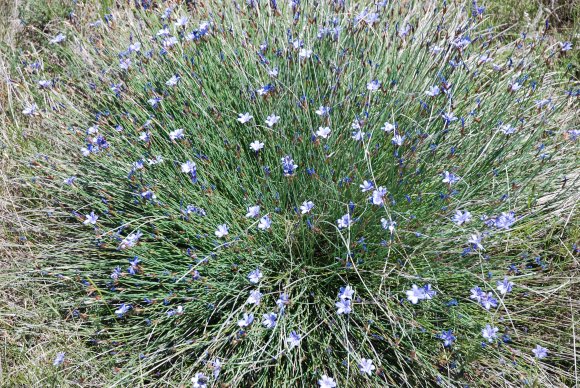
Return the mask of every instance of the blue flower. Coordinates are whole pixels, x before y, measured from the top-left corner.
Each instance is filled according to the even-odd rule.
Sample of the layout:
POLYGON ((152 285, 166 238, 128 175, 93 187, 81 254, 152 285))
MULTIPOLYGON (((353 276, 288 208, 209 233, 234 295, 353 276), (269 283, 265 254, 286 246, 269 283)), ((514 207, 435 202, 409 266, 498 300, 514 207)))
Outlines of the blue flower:
POLYGON ((192 382, 192 388, 207 388, 207 377, 202 372, 198 372, 193 376, 191 380, 192 382))
POLYGON ((282 293, 279 297, 276 302, 276 304, 280 311, 283 311, 286 305, 288 305, 290 302, 289 297, 286 293, 282 293))
POLYGON ((262 323, 267 329, 271 329, 275 327, 277 319, 277 314, 270 312, 271 313, 264 314, 262 323))
POLYGON ((181 128, 179 128, 169 133, 169 136, 172 141, 173 141, 185 138, 184 137, 184 130, 181 128))
POLYGON ((348 314, 352 311, 351 302, 350 300, 346 299, 340 299, 339 301, 334 304, 337 308, 337 314, 348 314))
POLYGON ((132 307, 130 304, 127 304, 123 303, 118 309, 114 311, 116 315, 120 318, 124 316, 132 307))
POLYGON ((244 313, 242 319, 238 321, 238 326, 242 328, 246 327, 252 324, 252 323, 254 319, 254 315, 251 313, 244 313))
POLYGON ((287 155, 282 158, 281 159, 283 170, 284 176, 292 176, 295 174, 296 170, 298 167, 298 165, 294 163, 294 161, 290 155, 287 155))
POLYGON ((334 379, 333 378, 326 375, 322 375, 321 379, 318 380, 318 385, 319 383, 320 388, 335 388, 337 385, 334 379))
POLYGON ((246 304, 259 305, 261 301, 263 294, 258 290, 252 290, 254 291, 250 291, 250 294, 246 302, 246 304))
POLYGON ((514 284, 513 283, 509 281, 507 277, 504 277, 503 281, 497 281, 497 290, 501 293, 499 294, 504 295, 512 291, 513 286, 514 284))
POLYGON ((482 329, 482 336, 489 342, 493 342, 496 337, 497 337, 497 332, 500 330, 496 327, 493 327, 489 324, 488 323, 484 329, 482 329))
POLYGON ((258 224, 258 228, 262 230, 266 230, 270 228, 272 223, 271 219, 269 215, 265 215, 260 219, 258 224))
POLYGON ((443 179, 442 182, 451 185, 455 183, 461 179, 449 171, 445 171, 441 174, 443 175, 443 179))
POLYGON ((257 218, 259 215, 260 210, 260 206, 256 205, 257 206, 252 206, 248 207, 248 210, 246 216, 248 218, 257 218))
POLYGON ((302 205, 300 206, 301 214, 306 214, 310 212, 313 208, 314 207, 314 203, 311 201, 304 201, 302 205))
POLYGON ((337 220, 337 224, 340 230, 348 227, 352 225, 352 220, 350 214, 346 213, 348 214, 343 215, 340 219, 337 220))
POLYGON ((359 367, 361 374, 364 374, 371 375, 373 370, 377 368, 373 365, 373 361, 370 359, 362 358, 360 362, 359 363, 359 367))
POLYGON ((360 187, 362 192, 366 192, 371 190, 374 186, 373 182, 371 181, 364 180, 362 184, 358 187, 360 187))
POLYGON ((215 235, 219 238, 226 237, 224 236, 228 235, 228 228, 227 224, 220 224, 222 225, 218 225, 216 232, 215 230, 215 235))
POLYGON ((63 363, 65 359, 65 352, 59 352, 56 356, 53 362, 53 365, 56 366, 57 366, 63 363))
POLYGON ((238 119, 237 119, 240 123, 244 124, 248 122, 253 119, 253 115, 252 117, 248 112, 244 113, 240 113, 238 119))
POLYGON ((454 223, 460 226, 471 221, 471 215, 469 211, 465 211, 463 212, 459 210, 458 209, 452 219, 454 223))
POLYGON ((256 284, 259 283, 263 276, 263 275, 259 268, 258 268, 248 274, 248 278, 249 280, 252 284, 256 284))
POLYGON ((445 330, 438 336, 443 342, 445 347, 450 347, 456 339, 456 338, 453 334, 452 330, 449 330, 445 331, 445 330))
POLYGON ((95 225, 99 217, 93 211, 90 212, 92 213, 85 215, 86 219, 83 222, 84 225, 86 225, 90 224, 95 225))
POLYGON ((532 351, 534 354, 536 358, 541 359, 547 357, 548 353, 548 350, 539 345, 536 345, 536 348, 532 349, 532 351))
POLYGON ((299 346, 301 340, 301 336, 295 331, 292 331, 288 337, 287 337, 286 341, 287 345, 288 343, 289 349, 293 349, 294 347, 299 346))

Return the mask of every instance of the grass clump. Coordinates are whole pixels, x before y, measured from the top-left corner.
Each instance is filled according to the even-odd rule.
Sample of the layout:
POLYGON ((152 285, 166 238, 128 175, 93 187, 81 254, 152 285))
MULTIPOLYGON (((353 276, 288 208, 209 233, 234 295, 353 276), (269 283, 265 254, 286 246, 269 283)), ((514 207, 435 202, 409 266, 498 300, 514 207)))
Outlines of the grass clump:
POLYGON ((28 142, 26 152, 15 150, 23 162, 17 182, 29 195, 22 204, 44 229, 34 245, 44 259, 32 274, 51 282, 51 291, 61 296, 61 309, 87 330, 90 343, 118 364, 117 383, 131 385, 179 384, 249 386, 373 386, 570 384, 576 377, 573 312, 577 307, 577 247, 568 242, 578 237, 575 203, 578 193, 578 123, 575 118, 578 85, 546 71, 543 63, 576 50, 567 44, 549 45, 541 35, 517 37, 513 42, 488 27, 484 12, 474 4, 363 2, 249 2, 242 4, 213 1, 159 9, 144 1, 140 6, 85 15, 58 26, 30 51, 15 53, 11 69, 25 87, 10 90, 22 113, 13 115, 28 142))

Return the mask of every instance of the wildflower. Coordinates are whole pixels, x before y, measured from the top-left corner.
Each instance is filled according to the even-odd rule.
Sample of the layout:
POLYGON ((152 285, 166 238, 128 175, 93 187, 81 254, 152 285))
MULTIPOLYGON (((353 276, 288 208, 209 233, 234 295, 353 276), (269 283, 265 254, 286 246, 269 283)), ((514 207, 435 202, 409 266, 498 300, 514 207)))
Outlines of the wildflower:
POLYGON ((167 82, 166 80, 166 85, 172 87, 177 85, 181 78, 181 77, 177 75, 173 75, 167 82))
POLYGON ((285 157, 281 158, 284 176, 293 176, 298 165, 294 163, 294 161, 290 155, 286 155, 285 157))
POLYGON ((340 299, 339 301, 334 304, 338 308, 337 313, 338 314, 348 314, 352 311, 351 302, 350 300, 346 299, 340 299))
POLYGON ((402 136, 396 133, 395 132, 392 139, 392 143, 397 146, 401 146, 403 144, 405 137, 406 136, 402 136))
POLYGON ((141 43, 137 41, 133 43, 128 46, 128 51, 131 52, 139 52, 141 48, 141 43))
POLYGON ((162 98, 160 97, 154 97, 148 100, 148 101, 150 105, 154 108, 157 108, 162 100, 162 98))
POLYGON ((189 160, 181 164, 181 170, 183 173, 190 174, 193 183, 197 183, 197 172, 196 163, 189 160))
POLYGON ((343 215, 340 219, 337 220, 337 224, 340 230, 341 229, 346 228, 352 225, 352 220, 350 214, 346 213, 348 214, 343 215))
POLYGON ((77 178, 76 176, 73 176, 66 178, 64 181, 65 184, 69 185, 73 185, 75 181, 77 178))
POLYGON ((476 286, 470 290, 471 294, 470 299, 473 299, 480 303, 485 294, 482 289, 478 286, 476 286))
POLYGON ((371 375, 373 370, 377 368, 373 365, 373 361, 370 359, 362 358, 360 362, 359 363, 359 367, 361 374, 364 374, 371 375))
POLYGON ((425 94, 431 97, 434 97, 440 94, 440 89, 437 85, 430 87, 429 90, 426 91, 425 94))
POLYGON ((430 284, 427 284, 423 286, 424 294, 424 299, 429 300, 430 300, 437 294, 435 290, 433 290, 430 284))
POLYGON ((161 29, 156 33, 156 36, 161 37, 166 36, 170 34, 169 29, 166 27, 161 29))
POLYGON ((352 298, 354 294, 354 289, 349 285, 345 286, 347 287, 341 287, 339 291, 339 296, 338 294, 339 299, 344 300, 352 300, 352 298))
POLYGON ((366 133, 361 130, 357 130, 359 131, 353 131, 352 134, 351 138, 355 140, 356 141, 361 141, 363 140, 366 133))
POLYGON ((150 140, 150 132, 146 131, 140 133, 139 139, 144 142, 149 142, 150 140))
POLYGON ((280 118, 281 117, 274 114, 271 115, 266 118, 266 125, 271 128, 277 123, 279 122, 280 118))
POLYGON ((119 67, 124 70, 128 70, 131 64, 131 59, 129 58, 122 58, 124 59, 120 59, 119 63, 119 67))
POLYGON ((457 182, 460 178, 458 177, 454 174, 447 171, 442 172, 443 178, 442 182, 451 185, 457 182))
POLYGON ((224 236, 228 235, 228 228, 227 224, 220 224, 222 225, 218 225, 216 232, 215 230, 215 235, 219 238, 226 237, 224 236))
POLYGON ((272 312, 263 315, 263 319, 262 323, 267 329, 271 329, 275 327, 277 318, 277 314, 276 314, 272 312))
POLYGON ((469 211, 465 211, 463 212, 459 210, 458 209, 452 219, 454 223, 460 226, 471 221, 471 215, 469 211))
POLYGON ((216 358, 212 363, 213 373, 214 379, 216 379, 218 378, 221 371, 222 364, 219 358, 216 358))
POLYGON ((329 127, 319 127, 318 131, 316 133, 317 136, 323 138, 323 139, 327 139, 330 134, 331 130, 329 127))
POLYGON ((333 378, 326 375, 322 375, 321 379, 318 380, 318 385, 319 383, 320 388, 335 388, 337 385, 333 378))
POLYGON ((446 126, 450 124, 452 122, 457 120, 458 118, 452 113, 454 112, 449 112, 447 113, 443 113, 442 116, 443 120, 444 118, 445 124, 446 126))
POLYGON ((496 327, 493 327, 489 324, 488 323, 484 329, 482 329, 482 336, 489 342, 493 342, 493 341, 497 336, 497 332, 500 330, 496 327))
POLYGON ((422 300, 426 298, 425 289, 421 287, 421 288, 414 284, 413 284, 411 290, 406 290, 407 298, 412 304, 417 304, 419 300, 422 300))
POLYGON ((260 305, 261 299, 263 295, 259 290, 252 290, 254 291, 250 291, 250 294, 246 302, 246 304, 260 305))
POLYGON ((572 50, 572 44, 570 41, 566 41, 564 42, 558 42, 558 43, 560 46, 562 52, 564 52, 572 50))
POLYGON ((59 352, 56 356, 53 362, 53 366, 57 366, 63 363, 65 359, 65 352, 59 352))
POLYGON ((35 104, 30 104, 22 110, 22 114, 26 115, 27 116, 31 116, 35 114, 37 110, 37 105, 35 104))
POLYGON ((268 75, 271 77, 276 78, 278 75, 278 68, 276 67, 272 68, 271 67, 268 71, 268 75))
POLYGON ((307 59, 311 57, 313 51, 311 49, 301 48, 299 52, 299 58, 303 59, 307 59))
POLYGON ((55 44, 63 42, 66 38, 66 37, 64 34, 60 33, 59 34, 52 38, 49 42, 51 44, 55 44))
POLYGON ((139 231, 132 233, 125 237, 122 241, 119 248, 121 249, 125 249, 130 248, 136 245, 139 239, 142 235, 143 234, 139 231))
POLYGON ((395 130, 396 126, 394 124, 387 122, 386 121, 381 129, 385 132, 391 132, 395 130))
POLYGON ((256 205, 257 206, 252 206, 248 207, 248 211, 246 215, 247 218, 255 218, 259 216, 260 208, 260 206, 256 205))
POLYGON ((203 372, 198 372, 193 376, 191 380, 193 385, 192 384, 192 388, 206 388, 207 386, 207 379, 203 372))
POLYGON ((314 207, 314 203, 311 201, 304 201, 300 207, 301 213, 302 214, 306 214, 310 212, 313 208, 314 207))
POLYGON ((509 90, 512 92, 514 92, 520 89, 522 86, 521 84, 517 82, 514 82, 509 85, 509 90))
POLYGON ((127 304, 123 303, 118 309, 113 312, 120 318, 124 316, 132 307, 130 304, 127 304))
POLYGON ((381 83, 377 80, 372 80, 371 82, 367 83, 367 90, 371 91, 369 92, 374 92, 380 89, 381 85, 381 83))
POLYGON ((507 277, 504 277, 503 281, 497 281, 497 289, 500 293, 501 295, 505 295, 510 292, 511 292, 514 284, 513 283, 509 281, 507 277))
POLYGON ((242 328, 251 325, 254 319, 254 315, 251 313, 244 313, 242 319, 238 321, 238 326, 242 328))
POLYGON ((52 85, 52 81, 48 80, 40 80, 39 79, 38 84, 41 88, 50 88, 52 85))
POLYGON ((479 249, 483 250, 484 248, 482 244, 481 245, 482 237, 480 234, 472 234, 468 242, 470 244, 475 248, 473 249, 479 249))
POLYGON ((320 106, 318 110, 316 110, 316 114, 322 117, 327 116, 329 115, 330 111, 330 107, 320 106))
POLYGON ((494 298, 492 293, 488 291, 487 295, 485 292, 481 297, 481 299, 480 304, 487 310, 488 310, 492 307, 497 307, 498 301, 497 303, 497 299, 494 298))
POLYGON ((99 217, 99 216, 94 213, 94 211, 91 211, 91 213, 84 216, 87 218, 83 221, 84 226, 90 224, 95 225, 99 217))
POLYGON ((181 139, 185 138, 184 137, 184 130, 181 128, 175 130, 170 132, 169 135, 170 139, 173 141, 181 139))
POLYGON ((393 234, 395 230, 396 222, 392 221, 393 220, 388 220, 384 218, 381 218, 381 224, 384 230, 388 229, 389 230, 391 234, 393 234))
POLYGON ((257 140, 256 140, 251 143, 250 144, 250 148, 256 152, 257 152, 264 148, 264 143, 261 142, 257 140))
POLYGON ((534 354, 536 358, 541 359, 547 357, 548 353, 548 350, 539 345, 536 345, 536 348, 532 349, 532 351, 534 354))
POLYGON ((153 200, 157 198, 155 194, 152 190, 148 189, 141 193, 141 195, 144 199, 149 200, 153 200))
POLYGON ((244 124, 248 122, 253 119, 253 115, 252 117, 248 112, 245 113, 241 113, 237 116, 239 116, 237 120, 241 123, 244 124))
POLYGON ((293 330, 287 338, 286 341, 288 343, 289 349, 293 349, 294 347, 299 346, 301 340, 301 336, 293 330))
POLYGON ((438 337, 442 340, 444 341, 444 346, 446 347, 450 347, 456 339, 456 338, 453 334, 452 330, 448 330, 446 331, 444 330, 438 337))
POLYGON ((384 197, 387 193, 387 189, 385 187, 381 186, 374 190, 372 194, 371 200, 374 205, 382 205, 384 202, 384 197))
POLYGON ((277 307, 282 311, 284 310, 285 306, 289 304, 289 297, 286 293, 282 293, 279 297, 276 302, 277 307))
POLYGON ((177 28, 181 27, 185 27, 187 24, 189 19, 187 16, 183 16, 179 18, 178 18, 174 24, 177 28))
POLYGON ((266 230, 270 228, 272 222, 270 216, 266 215, 259 220, 258 228, 262 230, 266 230))
POLYGON ((515 219, 514 212, 506 213, 507 212, 502 212, 496 219, 494 225, 496 228, 501 229, 509 230, 511 226, 515 223, 515 219))
POLYGON ((374 186, 373 182, 371 181, 364 180, 362 184, 359 186, 361 189, 361 190, 363 193, 371 190, 374 186))
POLYGON ((248 275, 249 280, 252 284, 256 284, 260 282, 260 281, 263 276, 262 272, 257 268, 248 275))

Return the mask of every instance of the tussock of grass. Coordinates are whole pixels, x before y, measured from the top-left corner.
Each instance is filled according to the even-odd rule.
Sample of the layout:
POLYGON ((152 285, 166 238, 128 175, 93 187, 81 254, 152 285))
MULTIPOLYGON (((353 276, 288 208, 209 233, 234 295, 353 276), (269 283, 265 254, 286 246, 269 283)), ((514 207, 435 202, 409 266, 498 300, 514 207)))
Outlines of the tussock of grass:
POLYGON ((305 2, 293 9, 288 3, 234 6, 228 2, 209 1, 203 6, 176 6, 168 18, 161 18, 165 8, 74 9, 74 17, 41 31, 31 24, 26 32, 36 38, 6 61, 8 113, 3 116, 12 129, 7 137, 19 169, 4 179, 22 193, 14 210, 29 226, 8 228, 40 258, 33 267, 20 269, 23 284, 40 284, 47 292, 46 305, 83 335, 94 355, 83 363, 67 354, 62 370, 57 366, 50 371, 69 379, 94 357, 119 366, 113 381, 125 385, 188 384, 202 372, 209 384, 272 386, 314 385, 326 375, 342 386, 568 385, 577 379, 575 340, 578 281, 578 218, 575 212, 578 198, 577 83, 549 67, 570 53, 540 35, 513 38, 494 30, 473 5, 400 3, 377 7, 368 2, 340 4, 305 2), (477 285, 497 301, 494 307, 473 301, 469 293, 477 285), (414 305, 406 291, 427 285, 435 292, 414 305), (273 329, 262 326, 263 314, 277 314, 273 329), (456 211, 471 213, 469 223, 453 222, 456 211), (499 331, 489 342, 481 334, 487 324, 499 331), (547 357, 537 358, 532 351, 538 344, 549 350, 547 357), (248 304, 248 296, 257 291, 263 294, 259 305, 248 304), (376 368, 367 375, 359 370, 368 358, 376 368), (497 284, 506 279, 514 288, 504 295, 497 284), (336 313, 341 299, 353 309, 347 314, 336 313), (248 207, 260 205, 260 217, 247 217, 248 207), (287 343, 293 331, 302 337, 297 347, 287 343), (239 326, 245 314, 254 314, 252 325, 239 326), (189 16, 186 28, 173 25, 180 16, 189 16), (441 336, 451 330, 455 340, 446 346, 441 336), (270 127, 264 120, 275 113, 281 120, 270 127), (264 276, 257 283, 248 278, 258 268, 264 276), (304 201, 313 201, 314 207, 302 215, 304 201), (255 140, 265 144, 258 152, 249 147, 255 140), (363 181, 372 181, 375 187, 362 192, 363 181), (355 291, 352 297, 341 294, 347 285, 355 291), (195 175, 182 165, 195 161, 195 175), (237 119, 246 112, 253 117, 248 123, 237 119), (440 91, 433 97, 425 93, 435 85, 440 91), (383 197, 373 192, 382 185, 387 190, 383 197), (168 36, 155 36, 167 24, 168 36), (215 233, 225 223, 228 235, 215 233), (182 127, 183 138, 170 139, 182 127), (295 169, 280 162, 292 158, 295 169), (167 82, 177 75, 181 79, 173 86, 167 82), (61 32, 65 40, 49 42, 61 32), (376 22, 365 9, 379 14, 376 22), (276 302, 285 293, 288 304, 276 302))

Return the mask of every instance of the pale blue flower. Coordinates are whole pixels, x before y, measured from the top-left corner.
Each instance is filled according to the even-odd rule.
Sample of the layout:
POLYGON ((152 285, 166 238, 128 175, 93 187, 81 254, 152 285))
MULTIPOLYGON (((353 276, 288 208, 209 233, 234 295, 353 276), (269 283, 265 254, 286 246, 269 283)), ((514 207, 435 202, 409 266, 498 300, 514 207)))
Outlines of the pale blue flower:
POLYGON ((94 213, 94 211, 91 211, 91 213, 84 216, 87 218, 83 221, 84 226, 90 224, 95 225, 99 217, 99 216, 94 213))
POLYGON ((314 207, 314 203, 311 201, 304 201, 300 207, 301 213, 302 214, 306 214, 310 212, 313 208, 314 207))
POLYGON ((226 237, 224 236, 228 235, 228 228, 227 224, 220 224, 222 225, 218 225, 216 232, 215 230, 215 235, 219 238, 226 237))
POLYGON ((493 327, 489 324, 487 324, 485 328, 482 329, 482 334, 483 338, 487 340, 489 342, 493 342, 496 337, 497 337, 497 332, 500 330, 496 327, 493 327))
POLYGON ((371 375, 373 370, 377 368, 373 365, 373 361, 370 359, 362 358, 360 362, 359 363, 359 367, 361 374, 364 374, 371 375))

